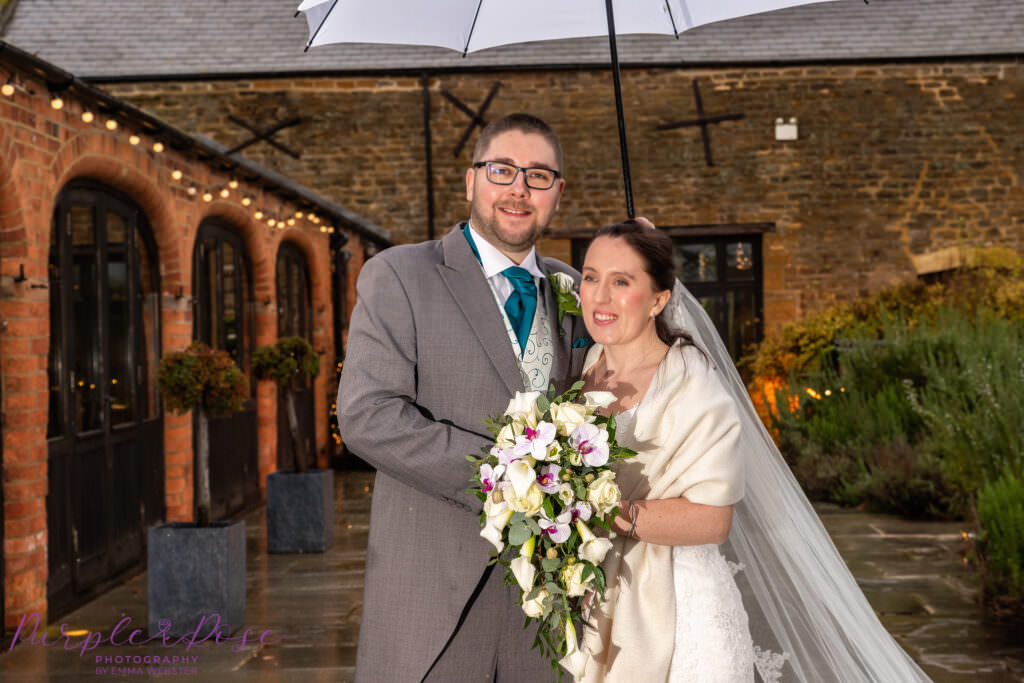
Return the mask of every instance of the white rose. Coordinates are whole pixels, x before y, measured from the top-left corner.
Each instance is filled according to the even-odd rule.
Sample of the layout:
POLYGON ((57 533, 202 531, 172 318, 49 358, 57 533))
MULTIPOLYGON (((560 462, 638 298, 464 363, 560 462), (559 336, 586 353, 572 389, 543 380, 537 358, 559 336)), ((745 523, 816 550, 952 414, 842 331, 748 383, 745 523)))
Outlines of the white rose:
POLYGON ((568 565, 562 569, 561 574, 562 581, 566 588, 568 596, 573 597, 579 597, 585 595, 590 588, 594 575, 592 574, 584 581, 582 577, 585 565, 580 561, 572 565, 568 565))
POLYGON ((504 415, 511 418, 521 425, 527 425, 531 427, 536 427, 541 415, 537 407, 537 401, 541 395, 541 392, 535 391, 529 392, 517 392, 510 401, 504 415))
POLYGON ((529 617, 538 619, 542 617, 544 610, 544 599, 551 594, 545 588, 541 588, 538 593, 533 599, 524 601, 522 605, 523 612, 529 617))
POLYGON ((558 428, 559 435, 568 436, 581 424, 593 421, 594 418, 588 414, 586 406, 578 403, 570 402, 564 402, 551 405, 551 412, 552 420, 558 428))
POLYGON ((614 481, 614 474, 609 471, 605 471, 588 486, 587 499, 597 513, 603 516, 609 514, 621 502, 621 491, 614 481), (612 476, 605 476, 607 474, 612 476))
POLYGON ((543 508, 543 504, 545 495, 537 483, 533 483, 523 496, 517 496, 511 487, 506 492, 506 496, 509 490, 513 492, 513 496, 508 502, 511 509, 518 512, 522 512, 531 517, 538 515, 543 508))
POLYGON ((613 393, 605 391, 591 391, 583 394, 585 401, 586 408, 593 412, 594 411, 607 408, 616 402, 617 398, 613 393))
POLYGON ((575 283, 572 277, 565 273, 557 272, 553 274, 554 284, 559 292, 573 292, 575 289, 575 283))

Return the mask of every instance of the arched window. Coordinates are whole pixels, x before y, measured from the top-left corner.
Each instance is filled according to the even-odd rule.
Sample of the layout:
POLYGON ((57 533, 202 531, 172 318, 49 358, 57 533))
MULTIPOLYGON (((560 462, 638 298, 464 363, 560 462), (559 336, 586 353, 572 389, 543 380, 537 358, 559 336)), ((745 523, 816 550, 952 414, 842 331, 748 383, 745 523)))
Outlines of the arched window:
MULTIPOLYGON (((249 374, 254 342, 253 287, 249 255, 241 236, 227 225, 214 220, 208 220, 199 225, 194 250, 194 288, 195 304, 194 337, 214 348, 226 350, 245 373, 249 374)), ((260 500, 257 443, 257 413, 255 400, 250 400, 245 408, 232 416, 209 420, 210 460, 211 519, 221 519, 258 504, 260 500)))
MULTIPOLYGON (((312 327, 310 277, 305 255, 299 246, 291 242, 283 242, 279 248, 276 263, 276 287, 278 307, 278 337, 298 336, 312 342, 312 327)), ((315 467, 315 400, 312 381, 306 381, 295 391, 295 407, 303 456, 310 467, 315 467)), ((278 468, 284 470, 294 470, 294 446, 290 437, 289 426, 284 404, 285 398, 283 391, 278 392, 278 417, 277 460, 278 468)))
POLYGON ((144 528, 164 518, 163 429, 155 379, 160 353, 159 273, 155 244, 144 214, 128 197, 95 182, 76 181, 63 190, 58 198, 51 233, 49 267, 51 333, 48 358, 49 394, 48 448, 49 454, 49 571, 48 593, 51 617, 63 613, 87 599, 94 587, 142 559, 144 528))

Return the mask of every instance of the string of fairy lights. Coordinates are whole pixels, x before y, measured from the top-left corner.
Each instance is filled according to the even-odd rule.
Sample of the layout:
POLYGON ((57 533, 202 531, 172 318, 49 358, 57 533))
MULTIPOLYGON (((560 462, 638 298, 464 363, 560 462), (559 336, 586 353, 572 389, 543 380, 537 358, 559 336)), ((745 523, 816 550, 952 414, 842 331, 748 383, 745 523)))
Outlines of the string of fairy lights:
MULTIPOLYGON (((336 228, 325 221, 314 212, 286 209, 284 200, 269 200, 260 192, 264 199, 257 201, 257 193, 240 191, 241 183, 237 178, 229 176, 225 181, 216 184, 202 183, 186 175, 182 168, 175 166, 169 172, 170 178, 190 197, 209 204, 215 199, 226 200, 233 199, 250 212, 254 220, 264 224, 272 230, 283 230, 303 223, 326 234, 333 234, 336 228), (273 201, 274 205, 268 206, 273 201)), ((111 133, 127 136, 128 143, 134 147, 146 147, 156 154, 163 154, 166 150, 165 143, 151 134, 131 129, 130 124, 119 121, 115 114, 94 111, 83 104, 78 114, 84 124, 100 126, 111 133)), ((36 92, 18 80, 12 72, 0 86, 0 96, 12 99, 20 92, 30 97, 36 92)), ((48 90, 51 108, 71 115, 71 108, 58 90, 48 90)))

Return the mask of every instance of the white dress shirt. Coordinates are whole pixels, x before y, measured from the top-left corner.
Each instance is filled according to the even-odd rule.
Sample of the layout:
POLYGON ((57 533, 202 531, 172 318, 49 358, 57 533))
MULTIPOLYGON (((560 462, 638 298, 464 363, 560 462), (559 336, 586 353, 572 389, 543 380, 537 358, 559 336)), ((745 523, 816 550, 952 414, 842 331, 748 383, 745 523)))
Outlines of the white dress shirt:
POLYGON ((521 264, 517 264, 475 231, 470 223, 469 230, 479 254, 481 263, 486 279, 494 292, 497 300, 503 305, 511 294, 514 287, 502 273, 506 268, 517 265, 527 270, 533 277, 536 285, 538 278, 544 278, 544 274, 538 267, 535 247, 531 249, 521 264))

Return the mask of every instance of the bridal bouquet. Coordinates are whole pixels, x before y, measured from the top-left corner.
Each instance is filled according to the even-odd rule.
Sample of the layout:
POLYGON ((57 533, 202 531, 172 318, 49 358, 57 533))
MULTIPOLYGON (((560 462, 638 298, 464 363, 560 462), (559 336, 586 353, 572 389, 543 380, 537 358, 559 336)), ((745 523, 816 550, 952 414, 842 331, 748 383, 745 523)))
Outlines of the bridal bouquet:
POLYGON ((475 467, 472 490, 484 504, 480 535, 495 546, 492 562, 506 566, 506 584, 520 587, 522 608, 529 621, 534 619, 540 622, 535 646, 552 659, 552 667, 561 677, 558 664, 575 671, 581 659, 574 623, 581 621, 583 600, 588 593, 604 594, 605 578, 601 565, 612 541, 594 534, 593 525, 608 529, 619 511, 620 492, 609 465, 637 454, 615 442, 615 418, 596 414, 617 400, 609 391, 580 393, 584 382, 578 382, 566 392, 555 397, 553 386, 546 396, 536 391, 516 394, 501 417, 486 420, 496 442, 484 457, 466 456, 475 467))

